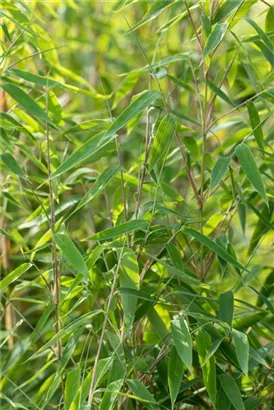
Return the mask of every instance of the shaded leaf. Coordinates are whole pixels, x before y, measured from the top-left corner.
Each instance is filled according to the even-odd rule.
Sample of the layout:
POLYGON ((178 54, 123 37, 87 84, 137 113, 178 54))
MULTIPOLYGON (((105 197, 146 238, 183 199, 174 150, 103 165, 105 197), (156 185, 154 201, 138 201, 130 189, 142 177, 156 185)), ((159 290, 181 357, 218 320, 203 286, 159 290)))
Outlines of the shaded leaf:
POLYGON ((137 396, 138 400, 142 402, 148 410, 160 410, 160 408, 156 401, 154 397, 148 390, 139 380, 135 379, 136 380, 127 380, 127 383, 129 387, 134 394, 136 396, 137 396))

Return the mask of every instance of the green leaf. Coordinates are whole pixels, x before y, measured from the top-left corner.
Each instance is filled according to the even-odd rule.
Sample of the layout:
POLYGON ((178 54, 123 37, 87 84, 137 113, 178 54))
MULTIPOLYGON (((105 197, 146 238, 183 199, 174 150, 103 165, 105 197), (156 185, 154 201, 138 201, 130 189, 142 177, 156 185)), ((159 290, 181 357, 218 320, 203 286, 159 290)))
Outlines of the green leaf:
POLYGON ((89 312, 79 317, 71 322, 57 333, 47 342, 30 357, 29 356, 28 361, 46 350, 51 346, 55 344, 59 340, 63 338, 73 332, 74 332, 90 321, 93 317, 103 312, 100 310, 94 310, 91 312, 89 312))
POLYGON ((230 162, 230 157, 222 157, 218 159, 214 166, 212 171, 211 178, 210 190, 212 191, 222 180, 225 175, 228 171, 230 162))
POLYGON ((63 234, 55 234, 55 240, 58 246, 72 266, 79 272, 83 274, 88 278, 88 269, 84 260, 81 254, 78 249, 67 235, 63 234))
POLYGON ((5 277, 1 280, 0 285, 0 290, 2 291, 8 286, 16 280, 24 273, 28 270, 33 266, 31 263, 24 263, 11 272, 5 277))
POLYGON ((215 407, 216 397, 216 369, 215 360, 212 355, 209 360, 205 361, 207 355, 211 346, 211 339, 208 333, 201 327, 198 332, 196 337, 196 341, 198 352, 199 360, 202 367, 203 379, 213 407, 215 407))
POLYGON ((219 23, 221 24, 216 24, 208 37, 204 47, 203 54, 204 60, 211 53, 215 50, 224 37, 225 36, 228 25, 228 23, 219 23))
POLYGON ((201 243, 210 249, 227 262, 230 263, 237 268, 242 270, 249 271, 235 259, 222 247, 210 239, 199 232, 189 228, 184 228, 184 232, 192 236, 196 239, 201 243))
POLYGON ((235 152, 239 160, 241 166, 246 176, 250 182, 256 190, 262 197, 268 205, 268 200, 266 194, 263 182, 261 175, 254 158, 249 148, 246 144, 242 143, 236 147, 235 152))
POLYGON ((103 396, 100 406, 100 410, 111 410, 113 409, 118 396, 118 392, 119 392, 123 384, 123 379, 118 379, 107 385, 106 390, 103 396))
MULTIPOLYGON (((268 49, 272 52, 273 52, 273 47, 272 43, 264 31, 252 20, 248 18, 247 17, 247 22, 255 29, 262 40, 268 49)), ((274 55, 273 56, 274 58, 274 55)))
POLYGON ((239 388, 236 382, 232 376, 226 374, 222 374, 218 376, 221 383, 223 389, 229 400, 236 410, 245 410, 245 408, 239 388))
POLYGON ((184 372, 184 366, 179 356, 175 347, 176 346, 172 346, 170 354, 170 356, 168 364, 168 383, 170 395, 172 410, 174 409, 174 407, 178 393, 179 393, 182 380, 184 372))
POLYGON ((247 104, 248 111, 251 124, 252 125, 253 133, 260 149, 264 151, 264 145, 263 132, 260 118, 255 105, 252 101, 248 101, 247 104))
POLYGON ((1 85, 1 87, 17 102, 31 114, 40 119, 49 123, 51 123, 51 122, 47 114, 31 97, 18 87, 16 85, 12 84, 1 85))
POLYGON ((235 347, 237 359, 239 363, 242 370, 243 370, 244 374, 248 375, 248 371, 249 353, 249 344, 247 335, 235 329, 232 330, 233 335, 233 339, 235 347))
MULTIPOLYGON (((270 6, 266 15, 265 24, 265 31, 268 32, 273 32, 274 30, 274 6, 270 6)), ((272 37, 271 39, 273 46, 274 44, 274 37, 272 37)))
POLYGON ((171 328, 174 344, 176 348, 178 354, 182 361, 187 367, 190 371, 192 366, 192 340, 189 331, 187 323, 185 319, 181 317, 182 318, 171 320, 171 328))
POLYGON ((72 155, 66 160, 52 173, 51 177, 52 179, 58 177, 67 171, 83 162, 84 160, 88 160, 91 162, 96 155, 96 159, 100 159, 97 155, 103 156, 108 144, 115 138, 116 138, 116 134, 112 134, 107 136, 103 133, 99 133, 94 136, 87 141, 74 151, 72 155))
POLYGON ((229 291, 230 292, 221 293, 219 299, 219 318, 224 322, 228 323, 229 326, 233 325, 232 324, 233 317, 234 311, 234 299, 233 292, 229 291))
POLYGON ((1 155, 1 159, 7 168, 12 172, 21 178, 26 180, 27 179, 24 172, 20 166, 14 158, 10 153, 5 153, 1 155))
POLYGON ((134 232, 132 231, 139 230, 145 230, 148 228, 149 224, 147 221, 143 220, 131 220, 133 221, 128 221, 119 225, 116 226, 97 233, 85 239, 94 240, 108 240, 110 239, 119 237, 127 233, 134 232))
POLYGON ((226 395, 223 389, 220 387, 219 389, 216 408, 218 410, 231 410, 231 405, 230 401, 226 395))
POLYGON ((127 124, 130 120, 139 114, 147 107, 153 103, 156 99, 160 97, 160 93, 157 91, 146 91, 137 98, 123 111, 113 123, 106 132, 105 137, 112 135, 127 124))
POLYGON ((140 381, 136 379, 137 380, 127 380, 127 383, 129 387, 139 401, 141 401, 148 410, 160 410, 160 408, 156 401, 154 397, 148 390, 140 381))
POLYGON ((218 7, 217 11, 214 17, 214 23, 215 23, 226 17, 232 12, 234 8, 238 7, 242 2, 242 0, 228 0, 223 3, 222 3, 220 7, 218 7))
POLYGON ((203 364, 200 366, 203 367, 208 360, 214 355, 222 343, 224 339, 225 338, 221 338, 214 341, 208 350, 208 351, 204 360, 203 364))
POLYGON ((217 87, 214 83, 209 80, 207 80, 207 82, 212 91, 220 98, 226 102, 230 105, 234 107, 237 105, 225 94, 225 93, 221 88, 217 87))
POLYGON ((173 117, 167 114, 161 121, 158 127, 153 143, 150 156, 150 164, 149 166, 151 170, 156 164, 161 166, 169 148, 174 134, 175 127, 175 123, 173 117))
MULTIPOLYGON (((122 257, 121 264, 121 271, 119 277, 121 287, 130 289, 139 290, 139 268, 137 259, 135 253, 129 249, 124 249, 124 253, 122 257)), ((121 294, 121 298, 122 302, 124 316, 125 320, 125 324, 127 331, 130 331, 134 318, 136 308, 137 304, 137 298, 125 294, 121 294)))
POLYGON ((101 193, 106 186, 117 174, 120 170, 120 166, 116 165, 108 168, 104 171, 102 173, 97 179, 95 183, 94 183, 92 187, 81 200, 80 202, 73 213, 79 210, 80 209, 93 199, 99 194, 101 193))
POLYGON ((155 0, 143 18, 126 32, 125 34, 128 34, 135 30, 139 28, 148 22, 154 19, 160 14, 161 14, 163 10, 170 7, 173 3, 177 3, 172 0, 168 1, 162 0, 155 0))
POLYGON ((81 369, 80 367, 76 367, 73 369, 67 374, 65 386, 65 409, 68 410, 80 386, 81 369))

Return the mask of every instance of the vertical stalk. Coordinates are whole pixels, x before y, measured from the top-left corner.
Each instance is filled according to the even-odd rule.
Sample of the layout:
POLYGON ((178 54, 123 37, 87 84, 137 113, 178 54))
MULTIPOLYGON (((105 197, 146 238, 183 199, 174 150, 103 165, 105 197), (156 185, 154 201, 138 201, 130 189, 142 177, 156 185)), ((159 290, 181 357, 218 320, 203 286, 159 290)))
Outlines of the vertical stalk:
MULTIPOLYGON (((58 333, 61 328, 61 324, 59 314, 59 304, 60 282, 60 277, 58 269, 57 253, 54 235, 55 235, 55 222, 54 199, 53 188, 52 184, 51 175, 50 147, 49 128, 48 123, 46 123, 46 145, 47 165, 48 173, 49 189, 50 211, 50 227, 52 236, 51 239, 51 247, 52 251, 51 254, 53 273, 54 277, 53 294, 53 298, 55 307, 54 312, 55 328, 55 332, 58 333)), ((61 359, 62 351, 62 344, 61 340, 58 340, 56 348, 58 361, 61 359)), ((48 114, 48 91, 46 94, 46 110, 48 114)))

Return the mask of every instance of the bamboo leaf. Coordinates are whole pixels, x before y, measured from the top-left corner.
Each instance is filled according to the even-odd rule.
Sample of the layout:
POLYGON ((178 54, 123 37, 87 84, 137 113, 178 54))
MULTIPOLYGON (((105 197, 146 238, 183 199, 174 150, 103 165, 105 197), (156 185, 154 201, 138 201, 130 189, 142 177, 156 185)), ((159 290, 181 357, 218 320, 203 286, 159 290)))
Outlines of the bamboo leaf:
POLYGON ((191 370, 192 364, 192 341, 186 320, 183 318, 179 318, 181 319, 176 319, 171 321, 171 328, 174 344, 176 348, 178 354, 183 363, 186 365, 189 370, 191 370))
POLYGON ((211 178, 210 190, 212 191, 222 180, 225 175, 228 171, 230 162, 230 157, 223 157, 219 158, 214 166, 212 171, 211 178))
POLYGON ((176 346, 172 346, 170 354, 170 356, 168 364, 168 383, 170 395, 172 410, 174 409, 175 402, 179 392, 184 372, 184 366, 179 356, 175 347, 176 346))
POLYGON ((156 164, 161 166, 165 157, 170 146, 171 141, 173 137, 175 128, 175 123, 173 117, 168 115, 163 118, 158 127, 153 143, 150 156, 150 169, 152 169, 156 164))
POLYGON ((228 25, 228 23, 222 23, 218 24, 218 22, 213 28, 213 29, 208 37, 204 47, 203 53, 203 57, 204 59, 212 53, 220 43, 224 37, 225 36, 228 25))
POLYGON ((153 103, 156 99, 160 97, 159 92, 155 91, 146 91, 133 101, 116 119, 106 132, 105 138, 110 136, 114 134, 123 127, 133 118, 139 114, 147 107, 153 103))
POLYGON ((264 145, 263 132, 259 115, 256 108, 255 104, 251 101, 250 100, 247 104, 248 111, 251 124, 253 129, 253 133, 260 149, 264 151, 264 145))
POLYGON ((266 194, 263 182, 261 175, 254 158, 249 148, 246 144, 242 143, 236 147, 235 152, 239 160, 241 166, 245 174, 250 182, 256 190, 262 197, 268 205, 268 200, 266 194))
POLYGON ((134 394, 136 396, 137 396, 138 400, 141 401, 148 410, 160 410, 160 408, 156 401, 154 397, 148 390, 139 380, 135 379, 136 380, 127 380, 127 383, 129 387, 134 394))
POLYGON ((100 156, 103 156, 108 145, 116 136, 116 134, 112 134, 107 136, 104 135, 104 133, 99 133, 94 136, 87 141, 83 144, 66 160, 52 173, 51 178, 53 179, 60 176, 65 172, 76 166, 81 164, 84 160, 88 160, 91 162, 98 153, 100 155, 95 158, 98 160, 100 156))
POLYGON ((67 375, 65 386, 65 409, 68 410, 80 386, 81 368, 76 366, 75 368, 70 371, 67 375))
POLYGON ((117 165, 108 168, 98 177, 96 181, 93 185, 92 187, 81 200, 73 213, 77 211, 83 207, 92 200, 99 194, 100 194, 110 181, 117 175, 121 168, 117 165))
POLYGON ((221 321, 228 323, 229 326, 233 325, 232 324, 233 317, 234 311, 234 299, 233 292, 232 293, 231 291, 220 294, 219 303, 219 316, 221 321))
POLYGON ((205 360, 211 346, 211 339, 208 333, 201 327, 198 332, 196 337, 196 341, 198 352, 199 360, 202 367, 203 379, 212 404, 214 408, 215 406, 217 389, 216 388, 216 369, 215 360, 212 355, 207 361, 205 360))
MULTIPOLYGON (((121 270, 119 278, 121 287, 130 289, 139 290, 139 268, 137 259, 135 253, 129 249, 124 249, 124 253, 121 262, 121 270)), ((125 324, 127 331, 130 331, 134 318, 136 308, 138 299, 126 294, 121 294, 122 303, 125 320, 125 324)))
POLYGON ((236 410, 245 410, 245 408, 239 388, 236 382, 232 376, 226 374, 222 374, 218 376, 221 383, 223 389, 229 400, 236 410))
POLYGON ((2 291, 12 283, 18 279, 21 275, 30 269, 33 265, 30 263, 24 263, 11 272, 0 281, 0 290, 2 291))
POLYGON ((232 330, 233 335, 233 339, 235 347, 236 353, 237 358, 243 372, 247 375, 248 375, 248 371, 249 353, 249 344, 247 335, 235 329, 232 330))
POLYGON ((242 265, 234 258, 222 247, 215 242, 210 239, 199 232, 189 228, 184 228, 184 232, 192 236, 196 239, 201 243, 210 249, 220 257, 226 261, 226 262, 230 263, 238 269, 248 271, 247 268, 246 268, 242 265))
POLYGON ((63 234, 55 234, 55 240, 58 246, 72 266, 79 272, 84 274, 87 279, 88 277, 88 269, 84 260, 84 259, 79 251, 72 241, 67 235, 63 234))
POLYGON ((7 153, 5 153, 1 155, 1 159, 5 165, 11 172, 15 174, 21 178, 25 180, 27 179, 24 172, 18 163, 11 154, 7 153))
POLYGON ((1 85, 1 87, 17 102, 24 108, 26 109, 26 111, 38 118, 51 124, 51 121, 47 114, 31 97, 18 87, 16 85, 12 84, 1 85))
POLYGON ((104 230, 86 238, 86 239, 93 240, 107 240, 119 237, 127 233, 134 232, 132 231, 139 230, 146 230, 148 227, 148 222, 144 220, 131 220, 133 221, 128 221, 119 225, 115 226, 115 227, 104 230))

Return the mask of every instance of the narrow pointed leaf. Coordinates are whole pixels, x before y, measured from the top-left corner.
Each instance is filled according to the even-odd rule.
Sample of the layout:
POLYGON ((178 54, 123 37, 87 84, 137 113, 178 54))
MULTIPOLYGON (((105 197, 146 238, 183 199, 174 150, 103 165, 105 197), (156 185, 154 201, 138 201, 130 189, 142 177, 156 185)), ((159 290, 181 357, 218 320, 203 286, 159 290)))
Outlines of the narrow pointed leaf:
POLYGON ((50 123, 51 122, 47 114, 31 97, 18 87, 16 85, 12 84, 4 84, 6 85, 1 85, 1 86, 11 97, 31 114, 36 117, 42 120, 50 123))
POLYGON ((30 263, 24 263, 17 268, 11 272, 5 277, 1 280, 0 285, 0 290, 2 291, 8 286, 16 280, 24 273, 31 268, 32 264, 30 263))
POLYGON ((96 181, 93 185, 92 187, 81 200, 79 204, 77 206, 75 212, 82 208, 84 206, 97 196, 106 186, 117 174, 120 170, 120 168, 117 164, 116 166, 112 166, 108 168, 98 177, 96 181))
MULTIPOLYGON (((121 287, 135 290, 139 291, 139 268, 137 259, 135 253, 129 249, 126 249, 123 255, 121 263, 121 270, 119 278, 121 287)), ((125 294, 121 294, 122 303, 126 329, 129 331, 131 327, 134 320, 134 316, 137 304, 137 298, 125 294)))
POLYGON ((260 149, 264 150, 264 145, 263 132, 261 124, 261 121, 255 105, 252 101, 248 101, 250 102, 247 102, 247 106, 250 120, 255 138, 260 149))
POLYGON ((18 163, 10 153, 5 153, 1 155, 1 159, 7 168, 12 172, 21 178, 26 180, 27 179, 24 172, 18 163))
POLYGON ((159 92, 155 91, 148 91, 143 93, 124 110, 113 123, 106 132, 106 136, 112 135, 127 124, 130 120, 139 114, 147 107, 153 103, 156 99, 160 97, 159 92))
POLYGON ((192 341, 186 320, 184 318, 180 318, 171 321, 171 328, 174 344, 176 348, 178 354, 182 361, 187 367, 190 371, 192 364, 192 341))
POLYGON ((170 395, 172 410, 174 409, 175 402, 179 392, 184 372, 184 367, 183 363, 180 358, 175 347, 176 346, 172 346, 168 365, 168 383, 170 395))
POLYGON ((119 237, 127 233, 132 232, 136 230, 144 230, 148 228, 148 222, 143 220, 133 220, 121 224, 116 226, 97 233, 85 239, 96 240, 106 240, 119 237))
POLYGON ((156 401, 154 397, 148 390, 140 381, 136 379, 137 380, 127 380, 127 383, 129 387, 134 394, 136 396, 137 396, 140 401, 143 402, 144 406, 149 410, 160 410, 160 408, 156 401))
POLYGON ((215 407, 217 389, 216 388, 217 383, 216 382, 216 368, 214 356, 211 356, 209 360, 205 361, 207 355, 211 346, 211 339, 208 333, 201 327, 198 332, 196 337, 196 341, 198 352, 199 360, 202 367, 202 370, 204 382, 213 407, 215 407))
POLYGON ((95 135, 83 144, 66 160, 52 173, 51 178, 55 178, 61 175, 65 172, 78 165, 87 159, 91 160, 97 154, 101 153, 101 157, 104 155, 104 151, 107 147, 107 146, 116 136, 115 134, 111 134, 106 137, 103 132, 95 135))
POLYGON ((161 165, 166 155, 172 139, 173 135, 174 135, 175 123, 172 116, 168 115, 163 118, 158 127, 153 143, 150 156, 150 169, 154 167, 157 164, 161 165))
POLYGON ((236 382, 232 376, 225 374, 221 374, 219 377, 222 387, 226 395, 236 410, 245 410, 245 408, 241 394, 238 386, 236 382))
POLYGON ((233 334, 233 339, 235 347, 236 353, 237 358, 243 372, 247 375, 248 375, 248 371, 249 353, 249 345, 248 338, 246 334, 235 329, 234 328, 232 332, 233 334))
POLYGON ((61 234, 56 234, 55 236, 55 240, 57 244, 62 251, 66 258, 70 263, 78 272, 83 273, 87 278, 88 276, 88 269, 85 262, 83 257, 77 248, 72 241, 67 235, 61 234))
POLYGON ((70 371, 67 375, 65 386, 65 409, 68 410, 80 386, 80 381, 81 371, 80 367, 76 367, 70 371))
POLYGON ((235 152, 239 160, 241 166, 246 176, 250 182, 256 190, 262 197, 268 205, 268 200, 266 194, 263 182, 261 175, 254 158, 249 148, 246 144, 242 143, 236 147, 235 152))
POLYGON ((237 268, 242 270, 249 271, 235 259, 222 247, 215 242, 210 239, 199 232, 189 228, 184 228, 184 232, 192 236, 196 239, 201 243, 210 249, 214 252, 220 257, 237 268))
POLYGON ((220 294, 219 303, 219 318, 224 322, 228 323, 229 326, 233 325, 232 324, 233 317, 234 311, 234 299, 233 292, 232 293, 231 291, 220 294))
POLYGON ((208 37, 204 48, 203 54, 204 60, 213 51, 219 44, 222 40, 225 35, 228 25, 228 23, 223 23, 219 24, 216 24, 208 37))
POLYGON ((230 157, 222 157, 220 158, 219 158, 214 166, 212 171, 210 187, 211 191, 220 183, 225 175, 228 171, 230 162, 230 157))

